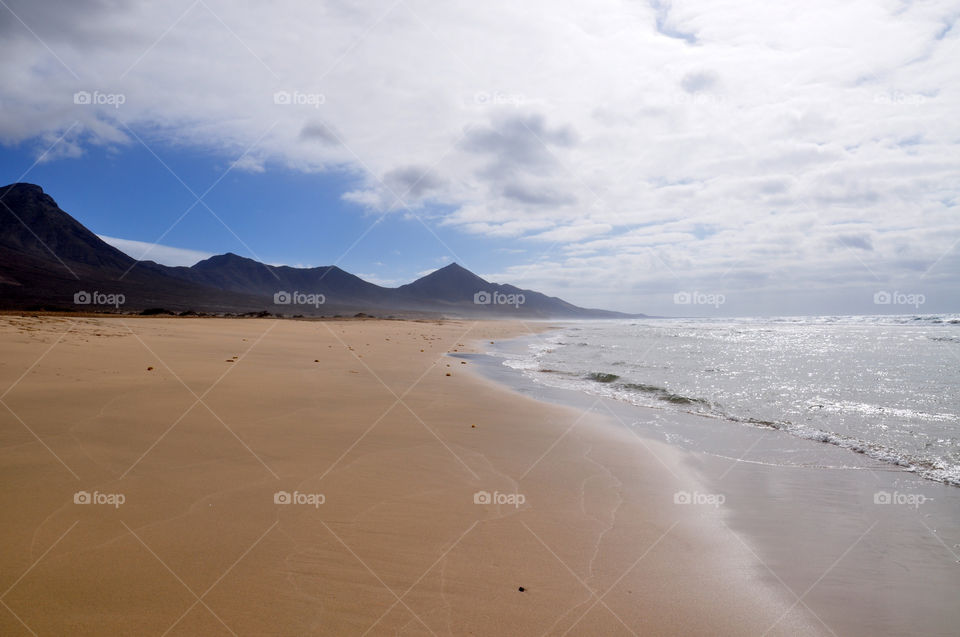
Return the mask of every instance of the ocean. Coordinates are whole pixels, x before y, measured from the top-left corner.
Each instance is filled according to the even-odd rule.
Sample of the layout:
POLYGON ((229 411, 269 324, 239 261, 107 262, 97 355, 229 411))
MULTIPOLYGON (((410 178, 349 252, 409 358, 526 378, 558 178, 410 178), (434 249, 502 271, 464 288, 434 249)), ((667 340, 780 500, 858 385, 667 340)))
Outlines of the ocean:
POLYGON ((659 319, 564 322, 557 329, 489 352, 505 366, 523 374, 530 382, 546 387, 571 390, 647 408, 698 415, 696 428, 710 429, 710 423, 767 429, 783 436, 775 462, 810 462, 805 456, 790 459, 790 437, 826 443, 910 471, 922 477, 960 487, 960 315, 899 315, 708 319, 659 319))

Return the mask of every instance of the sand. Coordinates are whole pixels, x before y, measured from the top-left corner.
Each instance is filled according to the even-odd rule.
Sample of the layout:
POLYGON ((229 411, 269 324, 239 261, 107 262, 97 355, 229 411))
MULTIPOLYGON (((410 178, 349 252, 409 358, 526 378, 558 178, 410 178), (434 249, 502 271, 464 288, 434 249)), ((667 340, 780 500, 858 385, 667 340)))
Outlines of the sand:
POLYGON ((637 437, 611 418, 535 401, 481 378, 447 352, 476 351, 480 344, 548 327, 503 322, 311 321, 256 319, 65 318, 0 316, 0 634, 143 635, 432 635, 830 634, 809 611, 762 581, 763 568, 750 550, 724 531, 722 507, 675 505, 675 493, 702 489, 676 449, 637 437), (75 503, 78 491, 99 502, 75 503))

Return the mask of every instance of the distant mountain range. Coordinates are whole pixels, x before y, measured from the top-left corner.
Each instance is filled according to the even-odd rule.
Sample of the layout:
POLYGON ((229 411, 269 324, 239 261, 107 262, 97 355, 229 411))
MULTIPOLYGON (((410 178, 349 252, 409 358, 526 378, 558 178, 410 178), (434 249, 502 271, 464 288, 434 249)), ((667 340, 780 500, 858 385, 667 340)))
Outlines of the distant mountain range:
POLYGON ((272 314, 316 316, 349 315, 361 312, 373 315, 520 318, 626 318, 638 315, 582 308, 538 292, 487 281, 454 263, 399 288, 380 287, 334 266, 303 268, 269 265, 230 253, 214 256, 189 267, 169 267, 150 261, 138 261, 108 244, 64 211, 37 184, 17 183, 0 188, 0 309, 132 312, 161 308, 174 312, 223 313, 237 314, 267 312, 272 314))

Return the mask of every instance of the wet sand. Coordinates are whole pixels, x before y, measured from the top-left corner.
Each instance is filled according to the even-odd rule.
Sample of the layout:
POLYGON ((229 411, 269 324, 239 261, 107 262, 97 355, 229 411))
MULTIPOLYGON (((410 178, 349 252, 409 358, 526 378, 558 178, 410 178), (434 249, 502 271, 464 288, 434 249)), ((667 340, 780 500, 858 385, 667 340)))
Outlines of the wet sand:
POLYGON ((290 321, 227 319, 24 318, 0 317, 0 449, 0 634, 317 635, 406 635, 829 634, 829 629, 792 596, 762 580, 762 563, 724 528, 723 508, 711 505, 677 506, 677 494, 708 492, 684 453, 581 410, 534 401, 476 375, 447 352, 476 351, 478 344, 526 333, 533 327, 516 323, 376 321, 290 321))
POLYGON ((707 496, 722 497, 723 533, 736 538, 744 554, 759 559, 759 578, 811 612, 826 631, 839 636, 917 635, 953 637, 960 623, 960 489, 925 478, 904 468, 837 446, 753 425, 669 409, 634 406, 628 403, 545 385, 503 365, 501 355, 515 354, 544 341, 543 334, 487 345, 497 356, 467 354, 474 370, 529 397, 598 414, 613 415, 615 423, 650 441, 666 441, 683 458, 684 470, 694 473, 707 496))

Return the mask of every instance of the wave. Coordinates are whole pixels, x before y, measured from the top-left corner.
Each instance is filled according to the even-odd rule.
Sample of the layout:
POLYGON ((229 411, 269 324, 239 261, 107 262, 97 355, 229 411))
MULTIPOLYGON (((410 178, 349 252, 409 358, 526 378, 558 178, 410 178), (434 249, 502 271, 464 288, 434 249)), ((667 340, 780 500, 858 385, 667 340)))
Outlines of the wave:
MULTIPOLYGON (((960 468, 943 460, 920 457, 881 444, 868 442, 856 437, 825 430, 784 420, 776 421, 728 413, 719 405, 702 398, 675 393, 664 387, 648 383, 632 382, 616 382, 622 379, 619 375, 605 372, 592 372, 585 375, 553 369, 538 369, 542 373, 574 379, 585 379, 593 382, 602 395, 648 408, 654 403, 632 400, 631 394, 651 397, 692 414, 720 419, 766 429, 774 429, 799 438, 840 447, 881 462, 887 463, 926 478, 952 486, 960 487, 960 468)), ((908 415, 908 410, 874 407, 878 413, 901 416, 908 415)), ((857 407, 858 411, 864 409, 863 405, 851 403, 834 403, 830 405, 817 404, 847 410, 857 407)), ((922 414, 932 419, 956 419, 948 414, 922 414)), ((587 386, 579 385, 580 389, 593 393, 587 386)), ((909 411, 910 415, 916 416, 917 412, 909 411)))
POLYGON ((960 343, 960 337, 956 336, 928 336, 927 338, 932 341, 939 342, 951 342, 960 343))
POLYGON ((597 372, 592 372, 588 374, 585 377, 591 380, 602 383, 611 383, 619 379, 621 377, 619 375, 611 373, 597 372))
MULTIPOLYGON (((663 409, 766 429, 774 429, 795 437, 836 446, 939 482, 960 487, 960 457, 956 453, 956 426, 960 419, 956 401, 935 393, 943 386, 948 392, 956 383, 929 383, 941 369, 942 348, 960 342, 960 314, 851 317, 815 317, 705 320, 667 319, 562 329, 527 346, 526 351, 506 354, 503 364, 549 386, 602 396, 646 408, 663 409), (891 334, 902 334, 903 350, 916 358, 914 376, 906 375, 906 386, 883 385, 882 391, 868 392, 844 379, 820 387, 789 371, 781 377, 770 353, 785 348, 788 355, 810 355, 815 362, 824 357, 822 341, 811 341, 827 332, 805 330, 788 324, 861 324, 865 329, 829 331, 830 342, 849 349, 871 339, 892 339, 891 334), (753 364, 772 371, 770 378, 757 378, 753 364), (886 325, 915 326, 921 332, 890 330, 886 325), (744 388, 738 384, 741 374, 744 382, 759 382, 759 388, 744 388), (658 340, 657 355, 648 355, 648 342, 658 340), (738 354, 739 358, 721 358, 726 353, 738 354), (913 355, 916 347, 925 358, 913 355)), ((879 358, 892 366, 905 357, 879 358)), ((861 350, 873 356, 872 348, 861 350)))
POLYGON ((878 461, 898 466, 910 472, 916 473, 922 477, 952 486, 960 487, 960 468, 940 459, 921 458, 877 443, 870 443, 854 437, 786 422, 769 423, 771 427, 801 438, 836 446, 864 455, 878 461))
POLYGON ((697 404, 704 405, 710 405, 709 401, 700 398, 674 393, 667 389, 662 387, 641 383, 625 383, 618 386, 627 389, 655 395, 657 399, 670 403, 680 405, 693 405, 697 404))

